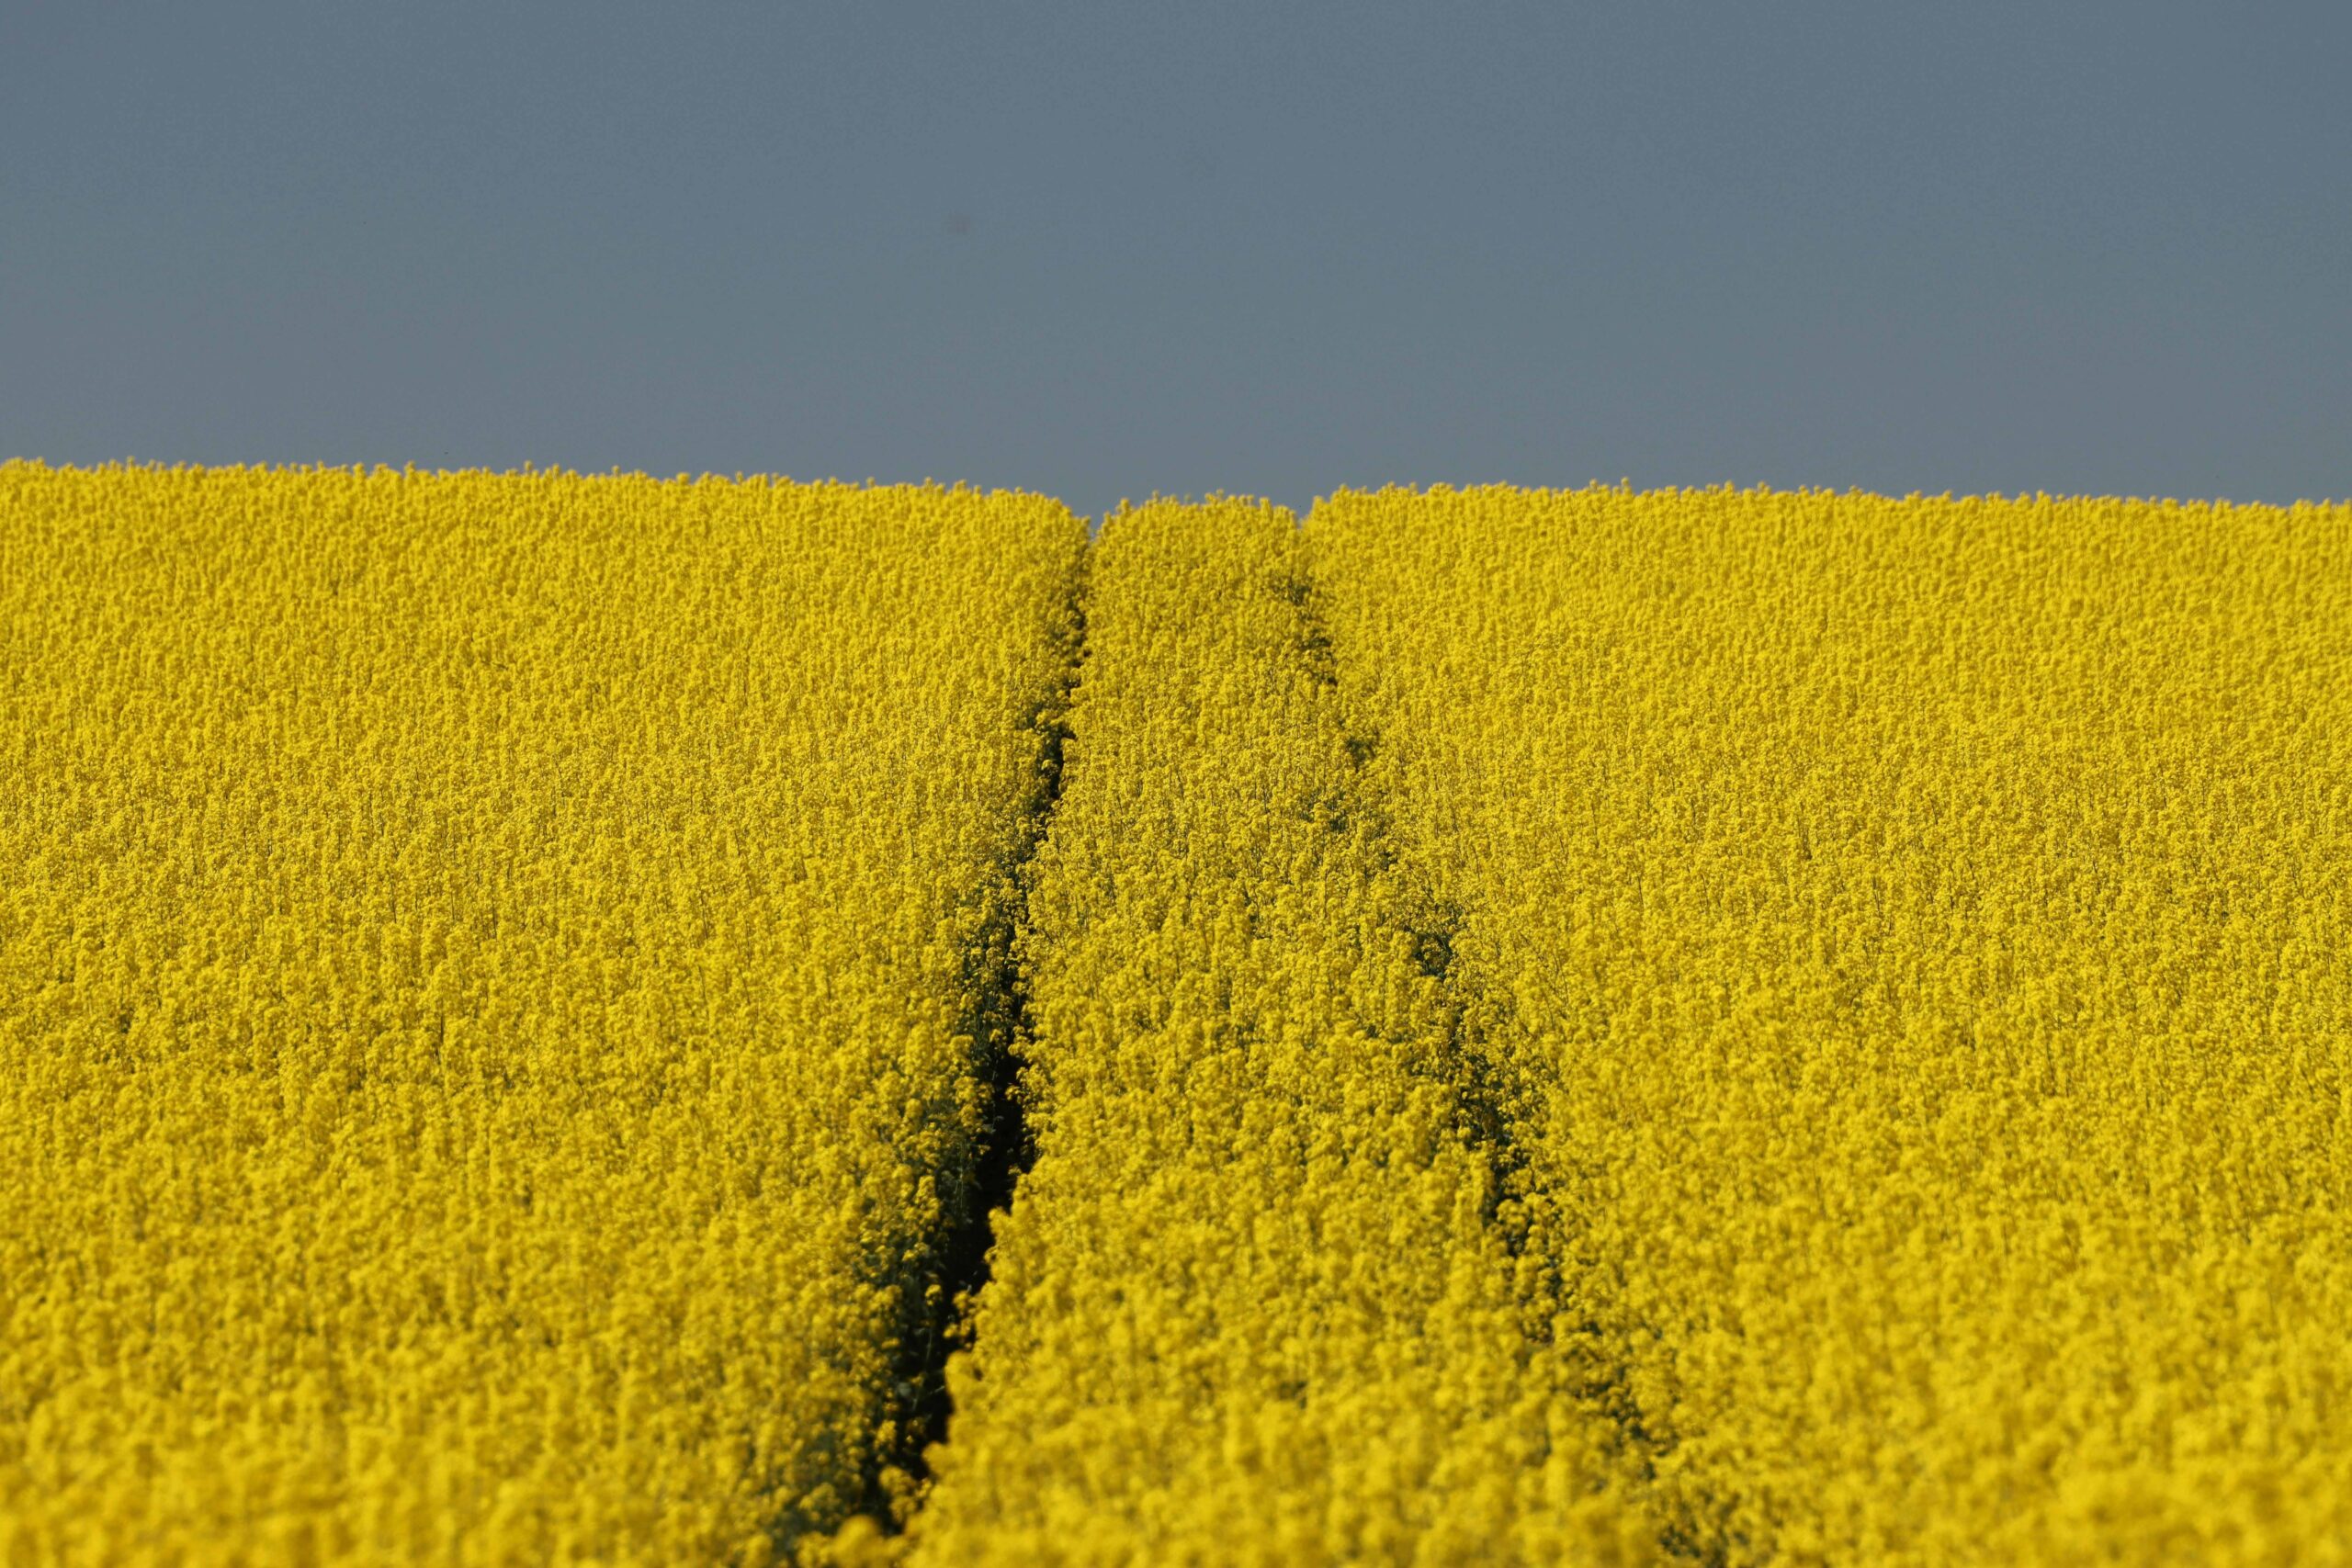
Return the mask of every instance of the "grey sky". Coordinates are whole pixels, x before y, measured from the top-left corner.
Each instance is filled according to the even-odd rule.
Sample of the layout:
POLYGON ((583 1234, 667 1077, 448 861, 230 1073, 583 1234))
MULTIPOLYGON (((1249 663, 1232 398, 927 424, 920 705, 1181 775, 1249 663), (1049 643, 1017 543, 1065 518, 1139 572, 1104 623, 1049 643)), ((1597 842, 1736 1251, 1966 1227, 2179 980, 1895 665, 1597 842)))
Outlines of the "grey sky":
POLYGON ((353 461, 957 479, 1046 491, 1094 513, 1124 496, 1240 491, 1300 504, 1341 484, 1615 479, 2227 496, 2258 501, 2352 495, 2352 6, 1970 5, 831 5, 166 6, 0 0, 0 453, 56 460, 353 461))

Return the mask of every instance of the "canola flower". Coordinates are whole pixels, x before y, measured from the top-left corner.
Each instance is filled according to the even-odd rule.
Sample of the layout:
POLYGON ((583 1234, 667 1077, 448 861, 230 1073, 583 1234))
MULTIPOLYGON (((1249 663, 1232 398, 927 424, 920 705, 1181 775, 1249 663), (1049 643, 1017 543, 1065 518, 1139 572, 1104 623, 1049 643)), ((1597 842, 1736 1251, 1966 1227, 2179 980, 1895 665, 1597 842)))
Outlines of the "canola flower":
POLYGON ((1727 1563, 2324 1563, 2352 1561, 2352 509, 2018 498, 1957 501, 1824 492, 1346 491, 1317 504, 1306 529, 1351 724, 1381 742, 1366 769, 1389 801, 1397 853, 1458 916, 1453 978, 1475 1012, 1541 1239, 1621 1373, 1614 1414, 1643 1443, 1668 1544, 1727 1563))
POLYGON ((997 1235, 967 1351, 950 1364, 956 1409, 911 1537, 916 1564, 1625 1562, 1644 1560, 1656 1533, 1633 1506, 1614 1435, 1587 1397, 1597 1377, 1511 1245, 1444 974, 1442 917, 1390 863, 1379 802, 1361 779, 1331 684, 1290 513, 1222 499, 1195 508, 1158 502, 1108 519, 1091 565, 1087 658, 1071 713, 1062 794, 1035 863, 1020 950, 1028 995, 1022 1092, 1036 1155, 997 1235))
POLYGON ((2352 509, 1712 491, 1342 491, 1308 519, 1238 500, 1123 511, 1090 551, 1080 520, 1039 496, 631 477, 44 468, 0 468, 0 1562, 2346 1562, 2352 1550, 2352 509), (976 1303, 952 1302, 989 1186, 994 1089, 1011 1055, 1035 1147, 976 1303), (947 1438, 919 1465, 950 1320, 962 1322, 947 1438), (1090 653, 1062 738, 1085 596, 1090 653))
POLYGON ((1084 525, 1047 499, 916 488, 337 470, 57 469, 0 466, 0 1562, 760 1562, 810 1555, 851 1511, 903 1506, 922 1347, 944 1313, 942 1250, 975 1196, 990 1053, 1004 1049, 1001 970, 1073 646, 1084 525))

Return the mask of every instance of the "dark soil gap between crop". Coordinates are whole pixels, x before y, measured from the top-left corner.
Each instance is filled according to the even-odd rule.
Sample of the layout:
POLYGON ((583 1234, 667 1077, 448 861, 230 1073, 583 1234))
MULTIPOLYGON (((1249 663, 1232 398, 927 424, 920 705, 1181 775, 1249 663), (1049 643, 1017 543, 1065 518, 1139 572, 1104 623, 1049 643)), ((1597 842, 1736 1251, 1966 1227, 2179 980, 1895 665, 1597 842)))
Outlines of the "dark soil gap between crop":
MULTIPOLYGON (((1441 1072, 1456 1108, 1456 1134, 1488 1165, 1496 1194, 1484 1214, 1515 1260, 1533 1250, 1540 1264, 1536 1320, 1577 1322, 1578 1336, 1597 1340, 1599 1325, 1580 1316, 1561 1289, 1555 1260, 1544 1256, 1566 1238, 1532 1233, 1527 1199, 1539 1178, 1516 1132, 1529 1114, 1533 1097, 1498 1056, 1488 1037, 1508 1000, 1476 994, 1455 971, 1455 946, 1464 913, 1423 886, 1404 914, 1417 966, 1449 995, 1448 1046, 1441 1072)), ((1588 1408, 1607 1422, 1647 1480, 1663 1448, 1648 1427, 1622 1369, 1595 1357, 1586 1364, 1590 1382, 1579 1391, 1588 1408)), ((1308 571, 1285 584, 1283 595, 1297 610, 1300 650, 1311 678, 1341 695, 1337 654, 1320 603, 1321 589, 1308 571)), ((1360 808, 1371 813, 1385 864, 1407 872, 1410 884, 1422 880, 1397 863, 1382 791, 1367 775, 1381 749, 1381 736, 1357 728, 1341 701, 1348 729, 1343 739, 1345 765, 1366 787, 1359 795, 1360 808)), ((1720 1568, 1729 1559, 1722 1532, 1696 1529, 1696 1521, 1658 1519, 1658 1543, 1668 1561, 1720 1568)))
POLYGON ((964 991, 976 1004, 956 1027, 974 1041, 988 1108, 985 1136, 936 1251, 938 1289, 904 1337, 900 1388, 913 1390, 901 1410, 899 1443, 877 1456, 864 1510, 890 1531, 902 1530, 929 1480, 928 1448, 946 1438, 954 1404, 945 1375, 948 1359, 969 1337, 971 1309, 989 1280, 994 1217, 1011 1208, 1019 1181, 1034 1162, 1036 1149, 1021 1104, 1019 1042, 1030 1038, 1029 998, 1016 942, 1026 926, 1033 860, 1043 844, 1060 798, 1070 713, 1087 656, 1087 589, 1091 558, 1091 539, 1066 629, 1064 682, 1055 698, 1034 717, 1041 732, 1038 783, 1010 859, 1000 873, 1011 896, 965 954, 964 991), (886 1484, 885 1472, 893 1468, 907 1479, 897 1486, 886 1484))

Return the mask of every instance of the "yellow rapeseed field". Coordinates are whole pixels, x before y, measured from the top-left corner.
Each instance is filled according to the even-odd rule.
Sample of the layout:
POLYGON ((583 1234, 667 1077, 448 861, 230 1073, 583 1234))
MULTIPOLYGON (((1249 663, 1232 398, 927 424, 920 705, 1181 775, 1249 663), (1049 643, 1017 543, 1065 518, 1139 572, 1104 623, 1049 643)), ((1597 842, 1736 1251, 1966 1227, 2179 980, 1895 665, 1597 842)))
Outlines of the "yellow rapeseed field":
POLYGON ((770 480, 0 465, 0 1564, 2352 1564, 2352 508, 1753 491, 1343 491, 1307 519, 1246 500, 1122 508, 1100 534, 1043 496, 770 480))
POLYGON ((0 466, 0 1562, 749 1562, 789 1556, 853 1510, 890 1505, 944 1285, 942 1253, 973 1192, 1012 895, 1070 662, 1084 525, 1056 502, 1013 494, 609 477, 117 468, 80 472, 0 466))
POLYGON ((2345 1562, 2352 1552, 2352 509, 1608 490, 1340 493, 1307 526, 1351 722, 1380 741, 1366 772, 1389 796, 1398 852, 1457 919, 1455 981, 1487 1014, 1480 1035, 1566 1284, 1622 1371, 1615 1416, 1648 1450, 1668 1541, 1727 1562, 2345 1562))
POLYGON ((1376 802, 1360 786, 1319 647, 1293 515, 1264 505, 1226 501, 1194 508, 1158 502, 1108 520, 1092 564, 1087 661, 1071 716, 1065 788, 1037 863, 1023 952, 1032 1028, 1022 1084, 1037 1155, 1002 1225, 971 1352, 951 1367, 956 1410, 915 1536, 920 1564, 1637 1562, 1655 1535, 1625 1500, 1611 1430, 1579 1396, 1596 1378, 1554 1335, 1490 1213, 1500 1194, 1460 1082, 1455 1016, 1442 978, 1442 928, 1388 863, 1376 802))

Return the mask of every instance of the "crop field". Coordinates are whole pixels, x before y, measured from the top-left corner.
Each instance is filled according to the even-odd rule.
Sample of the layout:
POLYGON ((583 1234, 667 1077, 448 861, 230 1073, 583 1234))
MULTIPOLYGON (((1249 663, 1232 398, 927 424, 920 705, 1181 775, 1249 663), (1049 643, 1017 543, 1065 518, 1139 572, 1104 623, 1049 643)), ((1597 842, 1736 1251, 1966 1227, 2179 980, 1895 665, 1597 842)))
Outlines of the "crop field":
POLYGON ((932 491, 514 477, 39 470, 0 469, 0 859, 8 879, 0 965, 0 1540, 13 1561, 756 1561, 906 1484, 905 1422, 956 1212, 973 1203, 1001 1015, 989 1003, 1069 667, 1084 525, 1054 502, 932 491))
POLYGON ((2332 511, 1733 493, 1341 496, 1310 525, 1352 720, 1383 740, 1375 764, 1402 852, 1460 919, 1456 982, 1491 1009, 1483 1038, 1571 1298, 1593 1318, 1668 1533, 1722 1561, 2335 1562, 2352 1551, 2352 513, 2332 511))
POLYGON ((1339 491, 1304 516, 1240 498, 1122 507, 1099 528, 1035 494, 745 479, 0 465, 0 1564, 2352 1563, 2352 507, 1631 489, 1339 491))

